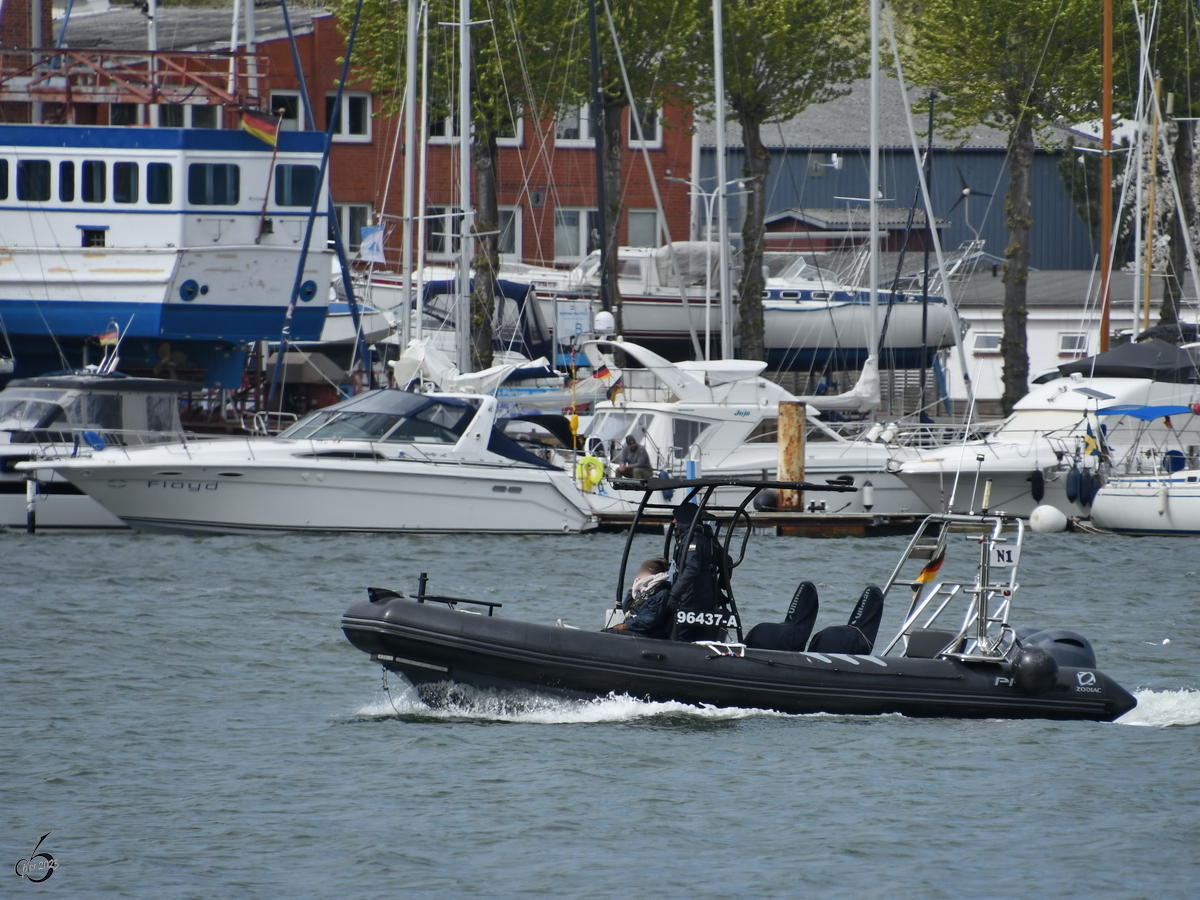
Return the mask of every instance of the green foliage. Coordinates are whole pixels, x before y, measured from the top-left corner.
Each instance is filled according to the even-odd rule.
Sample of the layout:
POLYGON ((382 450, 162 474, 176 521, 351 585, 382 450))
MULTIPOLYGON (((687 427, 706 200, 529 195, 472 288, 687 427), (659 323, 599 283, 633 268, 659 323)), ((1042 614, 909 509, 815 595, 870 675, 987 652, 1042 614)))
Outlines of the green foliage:
MULTIPOLYGON (((472 34, 471 112, 477 140, 511 134, 515 118, 531 107, 541 114, 553 99, 553 85, 564 81, 564 52, 580 42, 579 0, 474 0, 472 7, 472 34)), ((355 79, 369 79, 381 97, 383 113, 394 114, 401 108, 404 91, 404 56, 407 26, 407 3, 390 0, 363 0, 362 19, 352 61, 355 79)), ((458 69, 458 31, 450 26, 458 22, 459 10, 456 0, 429 0, 429 112, 431 120, 454 115, 457 109, 458 69)), ((348 32, 358 0, 328 0, 342 32, 348 32)))
MULTIPOLYGON (((1148 17, 1153 6, 1157 6, 1157 18, 1150 36, 1150 71, 1163 77, 1162 100, 1165 107, 1166 94, 1174 93, 1174 115, 1178 117, 1193 117, 1200 114, 1200 26, 1196 4, 1191 0, 1159 0, 1155 4, 1142 0, 1138 5, 1142 14, 1148 17)), ((1125 66, 1130 72, 1137 73, 1137 58, 1136 30, 1134 39, 1126 54, 1134 57, 1125 61, 1125 66)), ((1132 18, 1132 10, 1122 9, 1123 17, 1132 18)))
POLYGON ((906 64, 911 82, 934 88, 947 101, 940 104, 941 123, 962 134, 981 123, 1009 132, 1022 119, 1035 123, 1063 119, 1076 122, 1097 118, 1100 109, 1101 81, 1102 5, 1094 0, 923 0, 906 4, 905 21, 911 43, 906 64))
MULTIPOLYGON (((865 0, 737 0, 723 5, 725 75, 727 92, 733 113, 761 123, 795 116, 812 103, 825 102, 848 91, 848 83, 865 74, 869 31, 865 0)), ((692 50, 697 76, 690 85, 698 99, 711 102, 713 77, 711 31, 711 11, 699 45, 692 50)), ((700 11, 712 9, 708 3, 701 0, 700 11)))

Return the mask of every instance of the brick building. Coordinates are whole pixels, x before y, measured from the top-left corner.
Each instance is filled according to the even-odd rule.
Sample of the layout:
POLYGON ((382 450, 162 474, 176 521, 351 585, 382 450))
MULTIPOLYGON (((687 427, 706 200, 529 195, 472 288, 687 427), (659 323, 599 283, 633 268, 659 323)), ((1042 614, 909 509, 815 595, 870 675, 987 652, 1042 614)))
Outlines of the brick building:
MULTIPOLYGON (((149 75, 148 16, 140 7, 103 7, 70 16, 59 68, 68 72, 72 63, 124 73, 99 88, 92 74, 67 94, 35 76, 48 72, 53 56, 29 53, 38 36, 29 27, 32 10, 41 10, 41 47, 52 48, 63 29, 62 9, 51 22, 51 0, 6 0, 0 18, 4 52, 0 89, 0 112, 5 122, 44 122, 152 127, 237 128, 239 104, 287 110, 281 127, 305 129, 293 59, 279 5, 259 2, 253 9, 253 46, 246 48, 247 22, 240 22, 234 79, 228 79, 232 8, 160 7, 156 19, 158 51, 153 68, 160 70, 188 67, 199 74, 190 93, 158 91, 149 75), (142 71, 141 90, 129 72, 142 71)), ((589 251, 589 213, 596 209, 595 168, 587 111, 574 108, 547 122, 520 121, 514 135, 501 142, 498 178, 502 223, 501 247, 505 260, 570 268, 589 251)), ((329 172, 336 211, 351 252, 358 251, 362 226, 375 222, 386 223, 388 263, 398 267, 402 227, 402 131, 396 118, 379 115, 379 99, 366 82, 349 85, 334 133, 329 172)), ((691 227, 689 188, 667 178, 693 179, 694 148, 689 114, 682 109, 646 116, 645 139, 672 237, 687 238, 691 227)), ((320 8, 288 7, 317 128, 325 128, 346 45, 333 16, 320 8)), ((452 227, 457 184, 457 141, 445 122, 430 123, 425 228, 428 261, 451 262, 455 251, 452 227)), ((627 117, 621 127, 625 142, 620 243, 653 247, 661 243, 660 225, 644 162, 627 117)))

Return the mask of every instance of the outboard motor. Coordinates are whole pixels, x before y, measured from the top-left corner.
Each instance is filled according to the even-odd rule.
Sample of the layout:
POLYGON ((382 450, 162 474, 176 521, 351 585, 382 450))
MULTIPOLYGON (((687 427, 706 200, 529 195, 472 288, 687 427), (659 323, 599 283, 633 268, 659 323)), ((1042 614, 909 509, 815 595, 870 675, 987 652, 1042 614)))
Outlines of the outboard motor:
POLYGON ((803 581, 794 594, 783 624, 763 623, 755 625, 745 637, 746 647, 797 652, 803 651, 812 631, 819 609, 818 591, 811 581, 803 581))

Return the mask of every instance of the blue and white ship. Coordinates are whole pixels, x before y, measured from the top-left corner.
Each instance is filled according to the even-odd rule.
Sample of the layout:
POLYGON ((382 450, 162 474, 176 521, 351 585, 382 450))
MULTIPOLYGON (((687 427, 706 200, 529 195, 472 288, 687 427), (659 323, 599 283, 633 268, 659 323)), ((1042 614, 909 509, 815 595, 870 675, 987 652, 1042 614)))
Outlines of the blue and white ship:
POLYGON ((314 191, 321 197, 290 331, 291 340, 319 340, 330 297, 332 251, 327 249, 326 183, 318 183, 324 134, 282 131, 276 148, 242 131, 160 128, 0 125, 0 323, 16 357, 16 375, 22 377, 99 362, 98 336, 119 331, 122 368, 159 374, 202 373, 208 388, 240 388, 247 345, 257 340, 279 340, 291 297, 314 191))

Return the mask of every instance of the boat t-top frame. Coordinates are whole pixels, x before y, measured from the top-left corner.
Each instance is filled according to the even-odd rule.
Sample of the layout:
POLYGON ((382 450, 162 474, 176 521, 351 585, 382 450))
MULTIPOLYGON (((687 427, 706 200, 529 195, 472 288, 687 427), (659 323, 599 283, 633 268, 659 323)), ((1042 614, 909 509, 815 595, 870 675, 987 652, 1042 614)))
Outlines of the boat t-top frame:
POLYGON ((926 517, 912 538, 884 587, 885 604, 892 589, 899 586, 911 588, 912 598, 900 630, 880 655, 886 655, 903 640, 906 653, 911 640, 938 644, 929 655, 969 662, 999 662, 1009 659, 1018 647, 1009 619, 1013 599, 1019 587, 1017 574, 1024 534, 1024 521, 1014 516, 937 514, 926 517), (947 554, 949 538, 955 534, 979 546, 979 557, 973 580, 938 578, 947 554), (935 624, 957 599, 967 601, 963 618, 955 631, 936 629, 935 624), (915 578, 901 578, 907 563, 920 561, 922 568, 915 578), (918 628, 920 617, 932 607, 932 611, 918 628), (984 533, 964 534, 979 528, 984 533))
MULTIPOLYGON (((695 504, 698 510, 690 522, 683 542, 684 554, 679 563, 681 569, 693 545, 692 537, 705 521, 713 522, 712 537, 722 551, 717 564, 718 608, 727 611, 726 620, 735 626, 739 644, 743 639, 743 628, 731 582, 732 570, 742 564, 753 525, 746 507, 765 489, 828 492, 854 492, 859 488, 848 485, 738 479, 731 477, 703 477, 695 479, 650 479, 643 481, 617 481, 612 484, 616 490, 642 490, 643 496, 630 524, 623 551, 616 588, 616 606, 621 607, 630 553, 639 522, 647 510, 672 512, 681 504, 695 504), (745 489, 746 494, 739 504, 713 503, 713 494, 719 488, 745 489), (677 490, 687 491, 681 502, 651 502, 655 494, 661 492, 668 496, 677 490), (729 552, 739 521, 745 528, 736 560, 729 552)), ((675 536, 674 517, 666 529, 663 556, 670 561, 673 557, 672 548, 675 536)))

